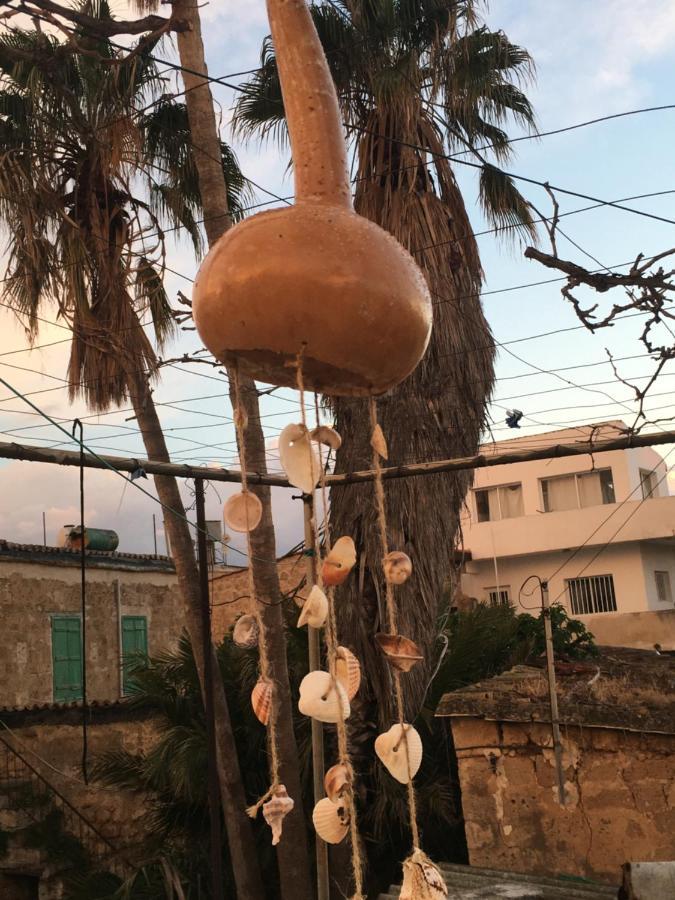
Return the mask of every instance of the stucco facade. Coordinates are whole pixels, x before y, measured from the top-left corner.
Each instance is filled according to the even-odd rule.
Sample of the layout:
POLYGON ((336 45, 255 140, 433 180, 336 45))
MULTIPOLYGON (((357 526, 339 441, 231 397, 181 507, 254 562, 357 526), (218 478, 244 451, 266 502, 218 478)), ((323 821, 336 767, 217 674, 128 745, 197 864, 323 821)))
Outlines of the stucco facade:
MULTIPOLYGON (((675 497, 668 496, 667 467, 660 455, 648 447, 573 457, 516 463, 475 470, 473 489, 468 493, 463 528, 464 545, 471 557, 464 567, 461 584, 463 594, 482 602, 509 602, 518 606, 520 587, 529 576, 536 575, 549 582, 549 600, 559 602, 593 629, 600 643, 615 642, 620 622, 639 624, 634 636, 627 629, 619 639, 625 646, 675 648, 675 497)), ((615 437, 624 425, 618 421, 591 428, 571 429, 503 442, 483 448, 485 453, 522 451, 532 445, 541 446, 615 437)), ((529 606, 539 598, 521 597, 522 603, 529 606)))
MULTIPOLYGON (((64 549, 21 546, 0 541, 0 614, 3 632, 3 651, 0 655, 0 707, 21 707, 52 703, 55 699, 53 646, 55 618, 81 618, 79 554, 64 549)), ((172 563, 169 559, 88 553, 86 579, 86 651, 88 700, 113 701, 121 697, 123 676, 121 627, 125 617, 145 621, 148 653, 152 654, 174 645, 183 628, 182 603, 172 563)))

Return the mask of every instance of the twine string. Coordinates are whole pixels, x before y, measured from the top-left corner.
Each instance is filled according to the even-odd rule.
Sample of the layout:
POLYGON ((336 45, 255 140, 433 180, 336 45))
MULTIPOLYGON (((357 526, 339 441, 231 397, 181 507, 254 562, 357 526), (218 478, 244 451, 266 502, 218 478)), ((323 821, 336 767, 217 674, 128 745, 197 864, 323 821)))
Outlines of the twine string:
MULTIPOLYGON (((351 849, 351 860, 356 894, 350 900, 365 900, 363 889, 363 862, 360 846, 354 792, 355 773, 349 752, 346 723, 343 716, 344 706, 336 675, 338 641, 335 609, 334 586, 324 588, 322 568, 321 545, 314 501, 311 505, 311 528, 316 567, 317 586, 326 594, 328 601, 328 615, 324 630, 328 669, 331 679, 331 685, 339 703, 339 713, 336 725, 338 745, 338 761, 347 771, 347 786, 343 798, 347 803, 351 849)), ((326 545, 329 553, 331 548, 326 500, 327 490, 321 442, 317 442, 319 461, 318 475, 321 489, 324 517, 324 530, 326 545)), ((307 420, 303 371, 303 350, 296 357, 297 385, 300 397, 301 421, 307 435, 307 420)), ((308 442, 312 485, 316 483, 316 461, 311 438, 308 442)), ((316 425, 320 425, 318 399, 315 393, 316 425)))
MULTIPOLYGON (((408 775, 407 785, 407 794, 410 826, 414 851, 420 850, 420 842, 417 818, 417 804, 415 790, 411 775, 410 756, 404 710, 403 695, 401 683, 401 671, 393 670, 396 706, 398 721, 401 728, 401 739, 398 743, 403 743, 408 775)), ((380 456, 377 449, 372 447, 375 495, 382 559, 389 553, 386 505, 380 456)), ((397 607, 392 583, 385 578, 385 592, 387 617, 390 633, 397 634, 397 607)), ((371 439, 378 425, 376 400, 372 395, 369 399, 369 411, 371 439)))
MULTIPOLYGON (((271 783, 269 791, 246 811, 253 818, 262 806, 273 794, 275 789, 280 783, 280 755, 277 728, 278 705, 276 685, 271 675, 271 670, 266 629, 258 602, 253 571, 253 555, 248 503, 245 504, 247 553, 249 558, 247 570, 249 593, 249 613, 254 616, 258 627, 259 668, 261 678, 272 685, 272 693, 270 713, 267 728, 268 745, 270 757, 270 775, 271 783)), ((249 494, 246 443, 247 413, 242 403, 239 371, 236 365, 233 369, 233 388, 235 404, 235 422, 240 459, 241 473, 241 488, 244 495, 249 494)))

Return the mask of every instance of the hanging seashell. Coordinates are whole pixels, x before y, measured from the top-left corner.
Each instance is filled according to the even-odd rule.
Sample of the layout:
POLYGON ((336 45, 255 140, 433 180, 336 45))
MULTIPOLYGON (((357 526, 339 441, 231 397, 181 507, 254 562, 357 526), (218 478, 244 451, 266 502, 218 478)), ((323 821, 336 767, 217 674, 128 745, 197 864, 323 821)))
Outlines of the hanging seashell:
POLYGON ((336 764, 327 771, 324 778, 324 787, 328 798, 333 802, 337 802, 350 783, 350 777, 346 766, 342 764, 336 764))
POLYGON ((352 538, 345 536, 338 539, 324 560, 322 567, 322 578, 325 586, 336 586, 342 584, 347 578, 356 561, 356 549, 352 538))
POLYGON ((321 443, 336 451, 339 449, 342 443, 342 438, 336 430, 328 426, 323 425, 315 428, 311 433, 311 439, 316 442, 321 443))
POLYGON ((336 669, 335 674, 337 679, 344 688, 350 702, 358 691, 361 681, 361 667, 358 659, 348 648, 340 646, 336 652, 336 669))
POLYGON ((285 427, 279 437, 279 451, 280 463, 291 485, 297 487, 305 493, 312 494, 320 478, 320 462, 317 452, 307 431, 302 425, 292 424, 285 427))
POLYGON ((383 558, 382 563, 384 573, 386 581, 392 584, 399 585, 405 582, 411 576, 413 569, 412 562, 406 554, 400 551, 392 551, 383 558))
POLYGON ((311 590, 303 606, 297 623, 297 627, 302 627, 308 625, 314 628, 319 628, 324 625, 328 616, 329 608, 328 599, 322 590, 315 584, 311 590))
POLYGON ((249 491, 243 491, 231 496, 225 503, 223 515, 225 523, 229 528, 236 532, 251 532, 259 525, 262 515, 262 505, 257 496, 249 491))
POLYGON ((251 701, 254 713, 258 719, 263 725, 267 725, 269 721, 272 704, 274 688, 272 682, 266 679, 260 678, 254 687, 251 696, 251 701))
POLYGON ((375 750, 376 754, 390 774, 401 783, 405 784, 413 779, 420 767, 423 755, 423 748, 421 738, 413 726, 396 723, 386 732, 378 736, 375 741, 375 750), (404 727, 407 744, 407 755, 403 735, 404 727))
POLYGON ((325 723, 337 723, 340 717, 347 719, 350 713, 350 704, 346 693, 339 681, 334 683, 330 673, 316 669, 304 677, 300 685, 298 708, 302 714, 325 723))
POLYGON ((418 848, 403 864, 403 882, 399 900, 443 900, 448 897, 448 889, 439 870, 429 858, 418 848))
POLYGON ((388 458, 388 449, 386 440, 381 427, 378 422, 375 426, 371 436, 371 446, 377 453, 381 457, 386 461, 388 458))
POLYGON ((283 821, 286 815, 290 813, 294 807, 294 801, 289 796, 284 785, 278 785, 274 788, 272 796, 262 807, 263 817, 272 830, 272 845, 275 846, 279 843, 282 835, 283 821))
POLYGON ((409 672, 423 657, 416 643, 406 637, 395 634, 377 633, 374 638, 385 655, 389 664, 392 668, 402 672, 409 672))
POLYGON ((349 826, 349 815, 346 806, 343 802, 334 802, 326 796, 315 805, 312 816, 315 829, 319 837, 327 843, 336 844, 340 843, 347 834, 349 826))
POLYGON ((239 405, 234 411, 233 419, 236 429, 246 430, 248 423, 248 416, 245 409, 239 405))
POLYGON ((251 649, 257 645, 259 637, 259 627, 257 619, 252 615, 246 614, 238 618, 234 626, 232 635, 234 643, 240 648, 251 649))

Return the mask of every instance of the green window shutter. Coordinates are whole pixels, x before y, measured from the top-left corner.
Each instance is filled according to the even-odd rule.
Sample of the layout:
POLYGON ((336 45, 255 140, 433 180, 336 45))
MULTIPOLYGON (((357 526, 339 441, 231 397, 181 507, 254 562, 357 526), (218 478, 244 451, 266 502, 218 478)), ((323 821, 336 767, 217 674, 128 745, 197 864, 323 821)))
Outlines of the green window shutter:
POLYGON ((70 701, 82 699, 82 655, 81 622, 79 616, 52 616, 52 623, 53 696, 55 701, 70 701))
POLYGON ((147 619, 143 616, 123 616, 121 621, 122 643, 123 689, 123 694, 129 694, 133 681, 130 671, 142 658, 147 657, 148 648, 147 637, 147 619))

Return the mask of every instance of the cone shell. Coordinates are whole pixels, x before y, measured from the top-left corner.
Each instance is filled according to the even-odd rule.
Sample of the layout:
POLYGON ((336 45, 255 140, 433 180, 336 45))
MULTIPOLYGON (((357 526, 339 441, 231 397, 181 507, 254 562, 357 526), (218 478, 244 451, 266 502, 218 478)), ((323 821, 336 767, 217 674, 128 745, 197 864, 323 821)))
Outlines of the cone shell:
POLYGON ((341 683, 347 694, 349 700, 351 701, 358 691, 361 681, 361 667, 358 658, 347 648, 341 646, 337 648, 336 669, 335 673, 337 680, 341 683))
POLYGON ((246 614, 240 617, 236 622, 233 629, 233 641, 239 648, 250 649, 257 645, 259 636, 259 626, 255 616, 246 614))
POLYGON ((294 800, 288 796, 285 785, 279 785, 274 789, 272 797, 262 806, 263 817, 272 830, 272 845, 275 846, 279 843, 282 833, 283 821, 286 815, 290 813, 294 807, 294 800))
POLYGON ((356 551, 354 543, 351 537, 345 536, 339 538, 324 560, 322 567, 322 578, 325 586, 336 586, 342 584, 347 578, 356 562, 356 551))
POLYGON ((251 701, 253 710, 257 718, 263 725, 267 725, 269 721, 273 697, 273 682, 260 678, 253 689, 251 696, 251 701))
POLYGON ((411 640, 403 636, 394 634, 378 633, 374 638, 385 655, 390 666, 395 669, 402 672, 408 672, 423 658, 417 645, 411 640))
POLYGON ((349 826, 349 817, 344 804, 334 802, 326 796, 315 805, 312 816, 315 829, 319 837, 327 843, 334 844, 340 843, 347 834, 349 826))
POLYGON ((403 882, 399 900, 445 900, 448 896, 448 889, 439 870, 422 851, 417 850, 403 863, 403 882))
POLYGON ((324 787, 328 798, 336 803, 350 783, 349 772, 344 764, 336 764, 327 771, 324 778, 324 787))
POLYGON ((239 533, 252 531, 259 525, 262 515, 262 504, 256 495, 248 491, 242 491, 230 497, 225 503, 223 515, 225 524, 232 530, 239 533))
POLYGON ((334 451, 338 450, 342 444, 342 438, 336 430, 328 426, 323 425, 315 428, 311 433, 311 439, 316 442, 324 444, 334 451))
POLYGON ((419 769, 423 755, 423 748, 421 738, 413 726, 396 723, 386 732, 378 736, 375 741, 375 752, 385 767, 394 778, 404 784, 412 780, 419 769), (407 743, 407 757, 406 749, 403 739, 403 728, 404 726, 407 743))
POLYGON ((302 714, 325 723, 337 723, 341 714, 343 719, 347 719, 350 713, 350 705, 346 692, 339 682, 333 684, 333 680, 328 672, 317 670, 311 672, 304 677, 300 685, 298 708, 302 714))
POLYGON ((279 437, 279 451, 280 463, 290 483, 304 492, 309 494, 313 492, 319 480, 320 474, 320 462, 316 449, 313 445, 309 432, 302 425, 292 424, 285 427, 279 437))
POLYGON ((392 584, 399 585, 405 582, 411 576, 413 569, 412 562, 406 554, 400 551, 392 551, 386 555, 382 561, 383 569, 386 581, 392 584))
POLYGON ((328 599, 322 590, 316 584, 312 588, 303 606, 297 623, 297 627, 302 627, 308 625, 314 628, 321 628, 325 623, 328 615, 329 607, 328 599))
POLYGON ((371 436, 371 447, 377 452, 379 456, 386 460, 388 459, 388 450, 387 443, 380 425, 376 424, 371 436))

